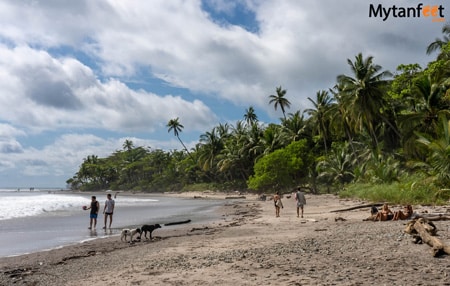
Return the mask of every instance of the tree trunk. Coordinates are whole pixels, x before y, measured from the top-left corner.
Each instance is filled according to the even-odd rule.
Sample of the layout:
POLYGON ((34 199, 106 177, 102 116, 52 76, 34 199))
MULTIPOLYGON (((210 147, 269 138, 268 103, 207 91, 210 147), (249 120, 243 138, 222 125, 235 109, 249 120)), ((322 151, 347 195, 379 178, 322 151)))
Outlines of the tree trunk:
POLYGON ((444 245, 439 239, 435 237, 437 230, 434 224, 423 218, 419 218, 419 219, 411 221, 408 223, 405 229, 405 232, 413 235, 417 234, 420 238, 418 240, 416 236, 416 241, 418 242, 422 241, 433 247, 432 253, 435 258, 443 254, 450 254, 450 246, 444 245))

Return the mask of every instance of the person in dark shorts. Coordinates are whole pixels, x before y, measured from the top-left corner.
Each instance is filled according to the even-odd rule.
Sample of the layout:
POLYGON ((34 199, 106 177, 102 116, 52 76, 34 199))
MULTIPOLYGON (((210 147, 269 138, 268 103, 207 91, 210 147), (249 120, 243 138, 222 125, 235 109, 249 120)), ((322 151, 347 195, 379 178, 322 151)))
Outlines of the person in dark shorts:
POLYGON ((103 210, 104 218, 104 225, 103 229, 106 229, 108 217, 110 218, 109 224, 109 228, 111 228, 111 226, 113 219, 113 214, 115 205, 115 201, 112 198, 111 194, 108 194, 107 196, 107 200, 105 201, 104 212, 103 210))
POLYGON ((90 205, 86 210, 90 209, 90 225, 88 229, 92 229, 93 226, 94 230, 96 228, 98 213, 100 207, 99 203, 96 199, 96 196, 92 196, 91 199, 91 203, 90 205))
POLYGON ((305 203, 306 205, 306 200, 305 195, 301 190, 300 186, 298 189, 297 187, 297 191, 295 195, 295 199, 297 203, 296 205, 297 207, 297 217, 299 217, 300 213, 300 209, 301 211, 301 218, 303 218, 304 208, 305 203))

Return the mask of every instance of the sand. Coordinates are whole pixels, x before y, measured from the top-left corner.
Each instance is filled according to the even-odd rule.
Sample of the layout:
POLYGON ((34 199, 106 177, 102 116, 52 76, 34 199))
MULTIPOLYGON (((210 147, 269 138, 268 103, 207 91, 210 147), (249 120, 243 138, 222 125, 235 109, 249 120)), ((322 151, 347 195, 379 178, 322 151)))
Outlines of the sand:
MULTIPOLYGON (((368 203, 354 200, 343 200, 333 195, 308 195, 304 218, 297 218, 294 198, 283 198, 284 208, 276 219, 272 201, 258 201, 256 195, 245 195, 245 199, 226 199, 227 203, 221 210, 222 220, 207 224, 187 224, 178 229, 161 228, 154 232, 154 239, 131 244, 122 242, 118 236, 87 242, 50 251, 0 259, 0 285, 192 285, 372 285, 450 285, 450 256, 436 258, 431 256, 431 246, 414 244, 411 236, 403 232, 406 221, 371 222, 361 221, 369 215, 369 208, 336 213, 332 211, 368 203)), ((450 221, 435 222, 439 237, 444 243, 450 244, 450 221)), ((450 207, 432 207, 414 206, 417 212, 450 212, 450 207)), ((214 196, 195 195, 204 199, 214 196)), ((401 206, 392 206, 395 211, 401 206)))

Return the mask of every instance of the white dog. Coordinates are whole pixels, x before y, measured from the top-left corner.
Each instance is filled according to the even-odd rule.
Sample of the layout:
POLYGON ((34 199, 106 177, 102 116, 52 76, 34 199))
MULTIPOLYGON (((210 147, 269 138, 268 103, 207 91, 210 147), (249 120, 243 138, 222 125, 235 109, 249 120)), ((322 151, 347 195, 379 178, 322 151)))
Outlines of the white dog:
POLYGON ((141 231, 138 227, 137 229, 123 229, 121 233, 121 241, 123 241, 127 242, 127 237, 130 236, 130 243, 133 242, 133 238, 138 232, 140 235, 141 231))

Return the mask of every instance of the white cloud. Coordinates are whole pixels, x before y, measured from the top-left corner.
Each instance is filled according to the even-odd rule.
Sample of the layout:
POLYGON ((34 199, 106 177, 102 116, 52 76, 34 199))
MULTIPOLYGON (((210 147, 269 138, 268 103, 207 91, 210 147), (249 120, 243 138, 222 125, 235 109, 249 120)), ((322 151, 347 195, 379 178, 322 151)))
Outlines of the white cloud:
POLYGON ((191 102, 185 100, 178 96, 161 96, 143 91, 134 91, 118 80, 110 79, 105 82, 100 82, 90 68, 71 58, 55 58, 46 52, 34 50, 23 46, 10 49, 4 46, 0 46, 0 67, 4 72, 0 74, 0 88, 5 91, 0 99, 0 118, 38 132, 44 130, 52 130, 69 127, 76 128, 98 128, 115 131, 138 130, 136 131, 153 130, 177 115, 182 117, 191 129, 198 130, 208 126, 213 115, 207 106, 198 100, 191 102))

